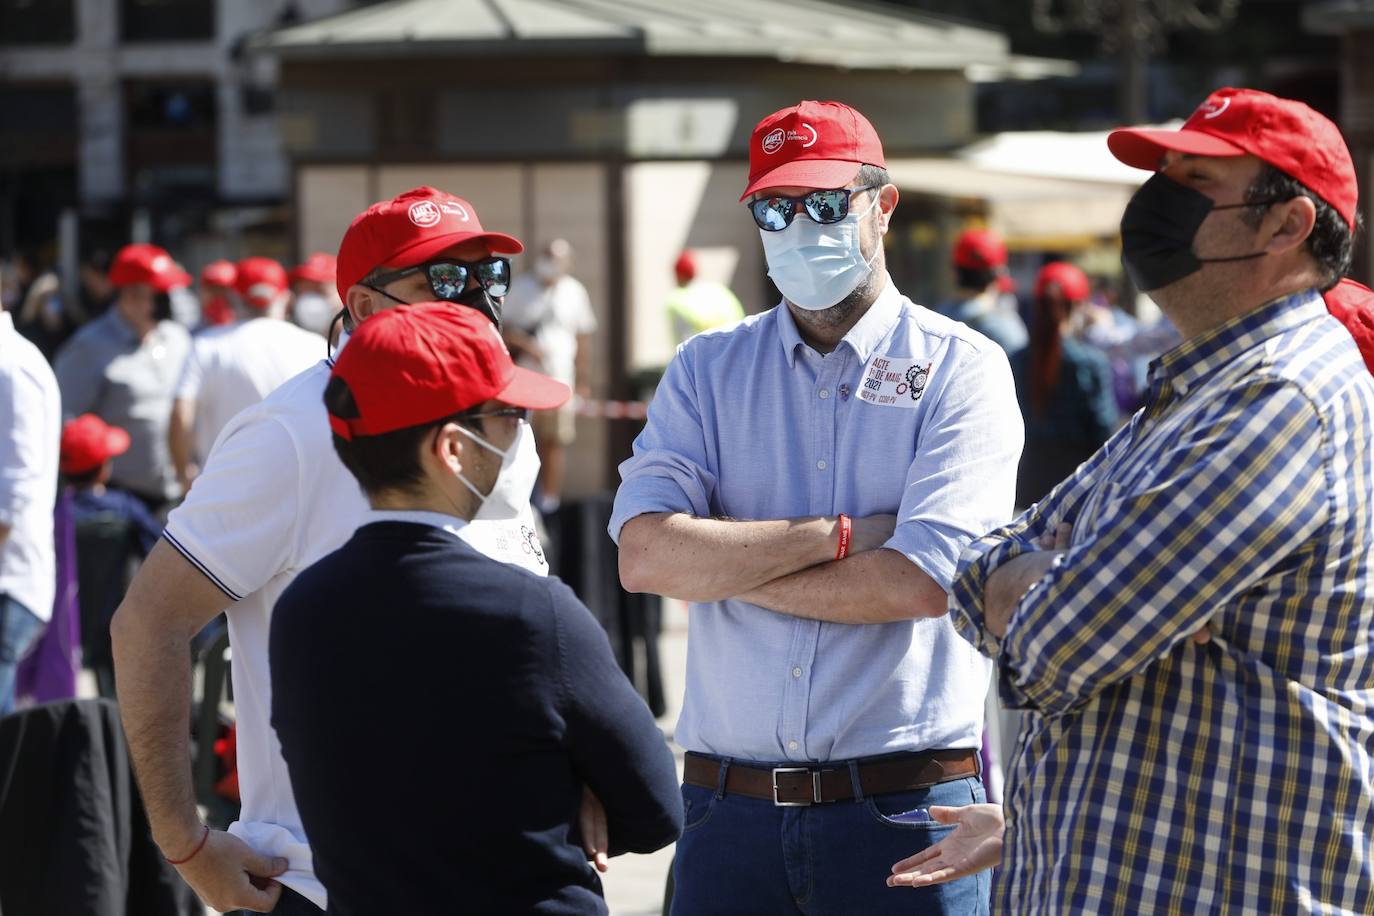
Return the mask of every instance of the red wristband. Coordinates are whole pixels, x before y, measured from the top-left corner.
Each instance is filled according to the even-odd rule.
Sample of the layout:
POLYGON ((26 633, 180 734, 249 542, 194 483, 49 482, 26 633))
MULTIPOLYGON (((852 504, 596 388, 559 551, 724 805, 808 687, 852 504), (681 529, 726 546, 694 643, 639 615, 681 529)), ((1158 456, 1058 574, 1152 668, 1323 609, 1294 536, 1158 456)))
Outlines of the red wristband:
POLYGON ((847 515, 842 513, 838 515, 839 531, 839 541, 835 560, 844 559, 848 554, 852 531, 852 519, 847 515))
POLYGON ((189 855, 184 858, 178 860, 174 860, 167 858, 166 860, 170 865, 177 866, 187 863, 197 855, 202 850, 206 843, 210 829, 208 825, 204 825, 204 830, 201 841, 189 855))

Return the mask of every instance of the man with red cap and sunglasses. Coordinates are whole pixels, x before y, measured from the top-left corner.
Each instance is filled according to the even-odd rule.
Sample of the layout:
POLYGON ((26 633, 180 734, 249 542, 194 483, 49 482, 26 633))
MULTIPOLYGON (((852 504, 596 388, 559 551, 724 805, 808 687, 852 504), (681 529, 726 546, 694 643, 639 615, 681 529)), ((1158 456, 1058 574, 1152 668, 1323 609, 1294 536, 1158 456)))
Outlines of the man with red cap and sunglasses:
MULTIPOLYGON (((267 652, 268 627, 275 600, 300 571, 346 541, 368 508, 362 493, 331 447, 322 399, 332 363, 332 356, 285 383, 260 403, 236 416, 223 431, 186 501, 171 514, 161 540, 147 559, 115 617, 112 629, 121 710, 156 842, 203 899, 218 910, 240 909, 308 914, 324 907, 327 897, 311 866, 310 851, 269 717, 271 696, 267 652), (202 626, 226 610, 231 642, 242 809, 239 820, 223 833, 200 823, 193 796, 188 747, 189 642, 202 626)), ((478 311, 495 325, 510 277, 509 255, 523 250, 512 236, 484 230, 471 203, 426 186, 375 204, 354 219, 339 245, 337 285, 350 328, 395 305, 436 300, 478 311)), ((528 501, 539 464, 528 429, 521 423, 514 442, 504 452, 501 480, 460 536, 487 556, 547 574, 528 501)))
POLYGON ((1003 701, 1026 710, 1021 751, 1010 774, 1004 842, 995 811, 940 812, 940 821, 961 826, 937 848, 896 865, 891 883, 921 885, 996 863, 996 850, 1005 842, 996 900, 1002 912, 1374 913, 1374 863, 1369 854, 1369 825, 1374 819, 1374 580, 1374 428, 1374 385, 1355 341, 1322 301, 1348 268, 1358 219, 1355 169, 1337 126, 1305 105, 1248 89, 1214 91, 1178 131, 1127 128, 1109 135, 1109 148, 1124 163, 1157 172, 1133 197, 1122 220, 1123 260, 1135 283, 1151 295, 1186 339, 1153 363, 1147 403, 1128 425, 1027 515, 977 541, 962 560, 950 607, 961 632, 998 660, 1003 701))
MULTIPOLYGON (((882 239, 897 203, 877 133, 862 114, 841 103, 806 101, 762 119, 751 138, 749 182, 741 198, 759 229, 770 275, 784 298, 774 309, 688 340, 668 368, 622 477, 609 531, 619 543, 624 586, 692 601, 686 694, 675 738, 687 749, 683 790, 687 826, 676 851, 674 913, 906 913, 914 906, 881 882, 889 855, 938 836, 926 813, 928 805, 966 805, 983 799, 979 755, 990 667, 945 618, 947 591, 961 549, 981 532, 1010 518, 1023 429, 1006 354, 988 338, 903 298, 885 271, 882 239)), ((918 904, 923 913, 979 913, 987 908, 988 880, 983 876, 931 890, 918 904)))
POLYGON ((188 488, 223 427, 239 412, 255 404, 281 384, 319 361, 323 339, 286 321, 290 296, 286 271, 276 260, 264 257, 249 257, 235 264, 234 323, 208 330, 196 337, 179 379, 169 425, 169 448, 179 481, 188 488))
POLYGON ((349 542, 302 573, 278 601, 271 625, 272 716, 312 848, 314 869, 329 891, 330 910, 342 913, 607 913, 599 881, 578 844, 575 819, 586 785, 604 800, 614 851, 651 852, 677 839, 682 817, 673 758, 646 705, 618 667, 602 628, 563 583, 482 556, 461 535, 500 482, 503 460, 531 411, 555 409, 570 398, 568 385, 516 366, 490 321, 472 310, 429 303, 395 308, 364 323, 340 355, 324 394, 335 452, 365 491, 371 507, 349 542), (435 709, 454 710, 451 723, 436 723, 435 709))
POLYGON ((114 305, 101 316, 80 329, 58 353, 53 367, 61 390, 64 416, 68 418, 91 412, 128 432, 132 441, 129 450, 114 460, 112 482, 136 495, 156 511, 181 494, 167 446, 168 423, 175 386, 190 348, 190 333, 171 319, 170 291, 187 286, 192 280, 162 247, 138 242, 121 248, 110 265, 109 280, 117 295, 114 305))

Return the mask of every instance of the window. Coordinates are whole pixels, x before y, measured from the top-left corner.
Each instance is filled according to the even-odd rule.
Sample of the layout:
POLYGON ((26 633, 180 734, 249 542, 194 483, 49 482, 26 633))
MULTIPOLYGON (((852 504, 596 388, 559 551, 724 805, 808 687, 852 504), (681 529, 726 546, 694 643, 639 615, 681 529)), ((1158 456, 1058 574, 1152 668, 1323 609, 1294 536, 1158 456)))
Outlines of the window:
POLYGON ((74 0, 0 0, 0 45, 11 46, 53 44, 71 44, 76 38, 74 0))
POLYGON ((204 41, 213 39, 215 34, 216 6, 214 0, 121 0, 121 40, 128 43, 174 41, 204 41))

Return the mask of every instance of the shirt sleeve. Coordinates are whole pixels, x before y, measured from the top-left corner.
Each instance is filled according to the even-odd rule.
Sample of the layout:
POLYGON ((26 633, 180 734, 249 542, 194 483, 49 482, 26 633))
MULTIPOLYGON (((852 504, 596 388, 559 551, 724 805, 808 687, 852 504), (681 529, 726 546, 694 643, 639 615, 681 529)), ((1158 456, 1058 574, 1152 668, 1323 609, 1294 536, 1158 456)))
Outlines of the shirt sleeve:
POLYGON ((238 415, 224 431, 183 503, 170 516, 162 536, 227 595, 236 601, 258 590, 276 575, 297 565, 299 498, 304 489, 303 464, 295 439, 280 421, 251 409, 238 415))
POLYGON ((25 508, 46 496, 50 504, 55 494, 55 480, 45 477, 46 455, 52 451, 52 444, 44 444, 43 437, 52 433, 47 411, 43 410, 44 392, 38 381, 21 368, 0 375, 0 430, 6 431, 0 438, 0 524, 12 526, 25 508))
POLYGON ((915 457, 908 470, 894 534, 884 546, 907 557, 948 591, 961 550, 974 538, 1007 521, 1012 516, 1017 468, 1024 441, 1024 427, 1007 358, 999 347, 988 346, 952 368, 951 376, 959 379, 943 388, 939 401, 919 435, 915 457))
POLYGON ((569 297, 570 303, 573 307, 572 326, 576 335, 584 335, 594 333, 598 326, 595 314, 590 301, 589 295, 584 285, 578 282, 573 289, 574 294, 569 297))
POLYGON ((180 374, 174 393, 175 399, 196 400, 202 385, 204 372, 203 367, 203 347, 201 341, 193 341, 189 349, 180 374))
POLYGON ((1013 614, 1000 654, 1004 700, 1052 715, 1062 713, 1143 670, 1195 633, 1235 596, 1256 586, 1322 526, 1328 511, 1322 444, 1328 434, 1309 398, 1288 381, 1262 379, 1219 396, 1207 415, 1164 449, 1144 484, 1100 483, 1095 515, 1076 524, 1072 548, 1025 596, 1013 614))
POLYGON ((646 426, 634 442, 632 456, 619 466, 622 482, 616 493, 609 529, 610 536, 618 545, 621 530, 628 521, 642 514, 662 512, 681 512, 697 517, 709 517, 717 479, 708 464, 703 425, 690 368, 691 348, 683 346, 670 364, 650 404, 646 426))
POLYGON ((589 612, 566 586, 556 580, 548 580, 557 632, 561 701, 559 705, 565 724, 565 739, 577 776, 592 790, 605 808, 612 856, 625 852, 648 853, 674 842, 681 833, 683 813, 674 759, 647 706, 624 675, 614 657, 605 633, 589 612))
POLYGON ((90 346, 78 335, 58 352, 54 364, 54 370, 61 396, 63 419, 69 419, 88 412, 96 412, 104 382, 105 363, 95 348, 90 346))

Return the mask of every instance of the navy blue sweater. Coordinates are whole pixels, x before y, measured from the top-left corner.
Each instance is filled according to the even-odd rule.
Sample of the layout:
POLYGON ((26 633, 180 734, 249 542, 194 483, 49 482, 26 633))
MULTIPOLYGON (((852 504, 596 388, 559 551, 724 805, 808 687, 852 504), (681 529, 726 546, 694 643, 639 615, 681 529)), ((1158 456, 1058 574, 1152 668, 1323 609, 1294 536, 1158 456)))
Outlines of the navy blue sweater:
POLYGON ((272 714, 318 875, 329 893, 329 912, 344 915, 400 913, 607 913, 599 880, 582 850, 577 822, 584 783, 601 798, 607 813, 611 852, 649 852, 675 841, 682 827, 682 807, 673 759, 646 706, 617 666, 602 628, 566 585, 484 557, 454 535, 429 525, 387 521, 364 525, 344 546, 304 571, 277 601, 270 631, 272 714))

